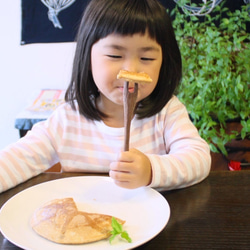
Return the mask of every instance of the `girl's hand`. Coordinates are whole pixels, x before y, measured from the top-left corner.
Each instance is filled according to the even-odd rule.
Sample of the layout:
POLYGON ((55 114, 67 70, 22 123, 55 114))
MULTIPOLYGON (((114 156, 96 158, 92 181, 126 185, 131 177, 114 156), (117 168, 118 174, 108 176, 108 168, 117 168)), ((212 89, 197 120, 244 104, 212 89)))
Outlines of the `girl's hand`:
POLYGON ((110 170, 109 175, 115 182, 118 186, 126 188, 131 189, 137 188, 142 186, 146 186, 150 184, 152 176, 151 168, 151 164, 147 156, 141 152, 135 149, 131 149, 125 152, 121 152, 116 162, 112 162, 110 165, 110 170))

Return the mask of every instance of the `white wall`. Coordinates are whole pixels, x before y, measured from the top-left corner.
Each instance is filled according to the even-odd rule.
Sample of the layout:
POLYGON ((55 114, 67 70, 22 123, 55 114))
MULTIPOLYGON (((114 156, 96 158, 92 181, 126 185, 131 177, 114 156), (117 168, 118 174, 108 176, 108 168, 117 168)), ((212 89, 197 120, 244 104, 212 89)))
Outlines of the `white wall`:
POLYGON ((0 13, 0 150, 11 143, 19 139, 19 132, 14 127, 15 117, 28 103, 31 99, 32 94, 42 88, 66 88, 70 79, 75 43, 32 44, 20 46, 21 34, 21 4, 20 0, 14 0, 8 1, 0 0, 1 4, 0 13))

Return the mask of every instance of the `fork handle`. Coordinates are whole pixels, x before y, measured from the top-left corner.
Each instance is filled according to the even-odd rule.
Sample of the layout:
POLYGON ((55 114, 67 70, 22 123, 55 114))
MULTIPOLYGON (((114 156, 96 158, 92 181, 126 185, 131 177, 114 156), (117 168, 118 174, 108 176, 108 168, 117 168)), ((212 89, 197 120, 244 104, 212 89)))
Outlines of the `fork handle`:
POLYGON ((129 83, 127 80, 124 85, 123 102, 124 100, 124 125, 125 129, 124 142, 124 151, 129 151, 130 130, 131 125, 131 121, 134 115, 134 111, 135 111, 137 97, 138 91, 138 83, 135 83, 134 89, 134 93, 130 93, 128 88, 129 84, 129 83))

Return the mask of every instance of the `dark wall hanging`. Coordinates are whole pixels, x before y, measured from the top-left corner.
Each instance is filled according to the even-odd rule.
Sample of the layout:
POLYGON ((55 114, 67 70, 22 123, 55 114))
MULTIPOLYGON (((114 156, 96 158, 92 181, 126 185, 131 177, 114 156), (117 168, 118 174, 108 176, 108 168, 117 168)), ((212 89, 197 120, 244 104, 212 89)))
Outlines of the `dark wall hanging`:
MULTIPOLYGON (((47 43, 70 42, 74 41, 77 31, 78 26, 84 10, 87 4, 91 0, 21 0, 22 18, 21 45, 33 43, 47 43)), ((226 6, 231 10, 237 9, 243 4, 250 0, 226 0, 226 6)), ((171 11, 179 0, 159 0, 165 7, 171 11)), ((203 0, 192 0, 193 3, 201 4, 203 0)))
MULTIPOLYGON (((22 45, 34 43, 49 43, 66 42, 70 42, 74 41, 77 31, 78 26, 84 10, 86 6, 90 0, 21 0, 22 18, 21 43, 22 45)), ((167 7, 173 8, 175 5, 174 1, 170 0, 161 0, 162 3, 167 7)))
POLYGON ((22 18, 21 45, 33 43, 47 43, 66 42, 70 42, 74 41, 78 26, 83 12, 89 0, 21 0, 22 18))

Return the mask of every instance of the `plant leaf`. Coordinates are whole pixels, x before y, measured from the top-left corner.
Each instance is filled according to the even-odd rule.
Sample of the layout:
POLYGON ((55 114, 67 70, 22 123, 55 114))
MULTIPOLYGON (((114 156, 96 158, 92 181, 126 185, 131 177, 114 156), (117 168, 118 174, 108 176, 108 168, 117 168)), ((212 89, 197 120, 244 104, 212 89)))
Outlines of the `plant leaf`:
POLYGON ((121 237, 128 241, 130 244, 132 241, 132 239, 131 239, 126 231, 124 231, 121 233, 121 237))
POLYGON ((118 234, 112 234, 114 235, 110 236, 109 241, 110 245, 114 239, 117 235, 118 234))
POLYGON ((123 232, 122 231, 122 226, 113 216, 112 218, 112 223, 111 223, 113 230, 114 230, 119 233, 123 232))
POLYGON ((127 232, 123 230, 123 228, 122 224, 120 224, 113 216, 112 219, 111 224, 113 229, 110 233, 111 235, 109 239, 110 245, 113 240, 114 240, 116 236, 121 235, 121 239, 122 238, 126 240, 130 243, 132 242, 132 240, 129 236, 127 232))

